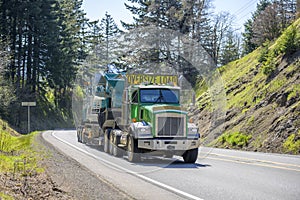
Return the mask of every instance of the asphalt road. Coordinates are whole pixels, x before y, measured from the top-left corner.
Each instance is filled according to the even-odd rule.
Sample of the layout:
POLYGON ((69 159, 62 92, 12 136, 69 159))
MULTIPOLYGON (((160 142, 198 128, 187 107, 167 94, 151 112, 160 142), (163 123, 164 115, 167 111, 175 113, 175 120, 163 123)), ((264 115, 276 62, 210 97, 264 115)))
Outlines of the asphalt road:
POLYGON ((127 161, 126 156, 122 158, 116 158, 98 150, 97 148, 85 145, 77 142, 76 131, 48 131, 43 133, 43 138, 68 156, 74 159, 98 176, 136 199, 282 199, 286 200, 291 199, 300 199, 300 156, 296 156, 250 152, 228 150, 209 148, 200 148, 198 160, 195 164, 185 164, 180 157, 175 157, 171 159, 155 158, 155 157, 145 159, 143 162, 134 164, 127 161))

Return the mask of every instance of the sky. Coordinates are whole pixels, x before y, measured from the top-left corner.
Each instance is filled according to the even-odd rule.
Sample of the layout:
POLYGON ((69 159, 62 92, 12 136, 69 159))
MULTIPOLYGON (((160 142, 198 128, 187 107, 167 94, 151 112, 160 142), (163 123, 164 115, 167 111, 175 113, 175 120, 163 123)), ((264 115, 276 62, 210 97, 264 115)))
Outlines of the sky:
MULTIPOLYGON (((105 15, 106 12, 111 15, 119 27, 121 27, 120 20, 127 22, 132 22, 132 16, 130 11, 126 10, 124 3, 128 0, 83 0, 83 5, 82 7, 86 13, 86 17, 90 19, 91 21, 98 20, 100 21, 105 15)), ((213 0, 214 12, 217 13, 222 11, 226 11, 230 13, 235 16, 234 24, 233 24, 236 29, 243 31, 243 25, 245 21, 251 17, 251 13, 256 10, 256 5, 260 0, 213 0)))

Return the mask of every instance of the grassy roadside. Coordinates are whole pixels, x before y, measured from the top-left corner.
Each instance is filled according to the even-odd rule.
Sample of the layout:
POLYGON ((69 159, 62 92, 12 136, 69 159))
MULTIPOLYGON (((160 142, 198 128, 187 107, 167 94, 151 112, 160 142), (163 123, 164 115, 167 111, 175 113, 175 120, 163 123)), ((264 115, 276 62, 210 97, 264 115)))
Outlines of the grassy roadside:
POLYGON ((249 54, 239 59, 217 69, 221 78, 224 82, 224 89, 226 93, 226 116, 217 120, 224 121, 223 123, 216 123, 215 127, 209 127, 214 120, 213 118, 212 99, 206 84, 202 80, 196 85, 197 103, 198 108, 195 111, 195 118, 199 125, 199 130, 202 134, 202 139, 205 145, 223 148, 238 149, 266 152, 296 154, 300 154, 300 121, 299 117, 300 111, 300 41, 300 19, 297 19, 291 26, 287 28, 277 40, 265 42, 265 44, 249 54))
MULTIPOLYGON (((10 180, 17 181, 20 189, 22 190, 22 188, 28 186, 28 177, 31 177, 44 171, 39 165, 38 167, 38 161, 41 160, 43 155, 37 152, 34 147, 34 139, 37 134, 37 131, 27 135, 21 135, 8 126, 8 124, 0 119, 0 172, 1 178, 5 177, 9 177, 10 180)), ((0 184, 0 199, 15 199, 11 191, 6 191, 5 185, 0 184)))

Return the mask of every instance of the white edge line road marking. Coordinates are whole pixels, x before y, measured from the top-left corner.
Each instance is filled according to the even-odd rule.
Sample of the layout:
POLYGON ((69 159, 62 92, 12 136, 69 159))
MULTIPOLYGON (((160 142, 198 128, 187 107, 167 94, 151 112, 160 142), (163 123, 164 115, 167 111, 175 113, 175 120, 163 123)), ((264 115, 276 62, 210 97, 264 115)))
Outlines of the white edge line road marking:
POLYGON ((78 150, 79 151, 88 155, 91 157, 101 161, 107 164, 114 166, 114 167, 124 171, 139 178, 151 183, 157 186, 163 187, 165 189, 172 192, 176 192, 175 193, 187 198, 195 200, 204 200, 200 198, 177 189, 165 184, 152 179, 137 173, 137 172, 132 171, 117 165, 113 163, 96 156, 66 141, 62 139, 61 139, 54 134, 54 131, 50 134, 58 140, 78 150))

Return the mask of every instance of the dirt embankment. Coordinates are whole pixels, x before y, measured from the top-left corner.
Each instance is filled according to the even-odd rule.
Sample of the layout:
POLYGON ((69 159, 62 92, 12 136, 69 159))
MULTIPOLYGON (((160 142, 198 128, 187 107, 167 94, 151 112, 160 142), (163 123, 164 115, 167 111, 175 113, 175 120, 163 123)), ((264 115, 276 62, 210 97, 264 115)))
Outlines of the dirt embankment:
POLYGON ((299 144, 300 136, 300 79, 300 51, 278 58, 276 70, 268 76, 264 75, 262 71, 262 64, 257 61, 257 57, 260 53, 259 50, 240 60, 234 62, 222 69, 221 74, 225 84, 225 89, 227 101, 226 115, 219 119, 213 119, 213 110, 208 108, 210 103, 208 93, 205 93, 198 98, 198 107, 192 110, 193 116, 198 125, 204 144, 224 148, 230 148, 264 152, 300 154, 300 148, 299 144))

